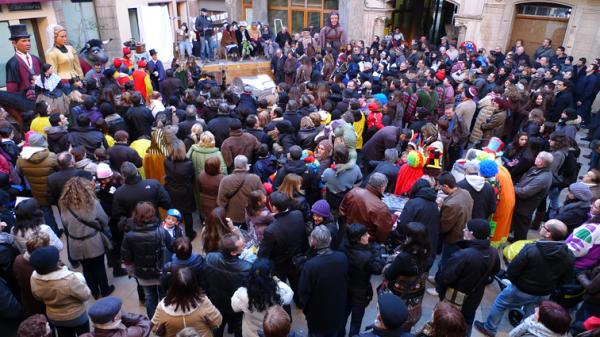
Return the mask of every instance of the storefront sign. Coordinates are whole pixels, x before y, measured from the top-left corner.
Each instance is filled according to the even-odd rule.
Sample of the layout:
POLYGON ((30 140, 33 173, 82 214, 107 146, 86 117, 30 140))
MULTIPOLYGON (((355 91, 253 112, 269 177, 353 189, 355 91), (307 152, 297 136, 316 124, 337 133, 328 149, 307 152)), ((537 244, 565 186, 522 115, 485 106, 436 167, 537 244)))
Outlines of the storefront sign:
POLYGON ((24 3, 18 3, 8 4, 8 10, 11 11, 15 11, 36 10, 41 10, 42 7, 40 2, 28 2, 24 3))

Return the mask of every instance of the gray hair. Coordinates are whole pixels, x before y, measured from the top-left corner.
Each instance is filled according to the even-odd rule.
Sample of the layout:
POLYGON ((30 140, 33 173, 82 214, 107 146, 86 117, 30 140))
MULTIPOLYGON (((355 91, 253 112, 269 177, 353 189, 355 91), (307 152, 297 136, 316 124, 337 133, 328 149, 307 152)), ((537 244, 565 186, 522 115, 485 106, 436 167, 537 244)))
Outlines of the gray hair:
POLYGON ((192 105, 188 105, 186 108, 185 112, 185 116, 188 117, 192 117, 196 118, 197 114, 197 110, 196 106, 192 105))
POLYGON ((310 235, 310 241, 312 244, 313 248, 318 249, 316 250, 327 248, 330 246, 331 240, 331 234, 328 228, 323 225, 319 225, 314 228, 310 235))
POLYGON ((398 160, 398 153, 397 149, 393 148, 388 148, 390 149, 386 149, 384 153, 385 161, 393 163, 396 163, 398 160))
POLYGON ((137 176, 139 172, 136 166, 132 163, 128 161, 124 161, 126 162, 123 162, 120 168, 120 171, 122 175, 125 179, 137 176))
POLYGON ((244 155, 237 155, 234 159, 234 168, 237 169, 242 169, 247 170, 248 168, 248 158, 244 155))
POLYGON ((548 167, 552 164, 553 160, 553 156, 551 153, 544 151, 540 151, 537 157, 539 157, 544 163, 545 164, 544 167, 548 167))
POLYGON ((368 185, 376 189, 380 190, 384 189, 387 185, 388 181, 387 177, 384 174, 377 172, 371 175, 368 181, 367 185, 368 185))

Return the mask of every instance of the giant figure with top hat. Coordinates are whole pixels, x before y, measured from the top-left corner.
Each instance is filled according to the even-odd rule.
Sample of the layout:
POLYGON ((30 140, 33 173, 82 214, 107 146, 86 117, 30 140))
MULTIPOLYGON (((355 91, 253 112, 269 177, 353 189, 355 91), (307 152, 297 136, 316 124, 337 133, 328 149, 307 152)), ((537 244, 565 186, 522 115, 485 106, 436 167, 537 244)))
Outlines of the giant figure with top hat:
POLYGON ((39 75, 42 64, 39 58, 30 54, 31 42, 30 36, 24 24, 8 26, 11 34, 10 38, 15 51, 15 55, 9 59, 6 65, 6 86, 8 92, 14 93, 25 96, 27 89, 31 87, 32 80, 35 75, 39 75))

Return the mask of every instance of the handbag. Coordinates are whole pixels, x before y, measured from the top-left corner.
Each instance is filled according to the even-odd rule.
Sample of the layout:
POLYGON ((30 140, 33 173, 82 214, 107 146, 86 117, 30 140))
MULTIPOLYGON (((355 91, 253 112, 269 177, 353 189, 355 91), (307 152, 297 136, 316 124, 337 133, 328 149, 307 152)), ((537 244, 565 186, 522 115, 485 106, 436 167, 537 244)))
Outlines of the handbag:
POLYGON ((112 243, 109 234, 105 233, 99 224, 97 218, 93 223, 83 219, 80 217, 68 207, 67 209, 75 219, 84 225, 95 230, 96 232, 92 234, 88 235, 83 238, 78 238, 68 235, 73 238, 77 240, 84 240, 92 237, 98 233, 100 234, 102 242, 104 248, 107 253, 112 250, 112 243))

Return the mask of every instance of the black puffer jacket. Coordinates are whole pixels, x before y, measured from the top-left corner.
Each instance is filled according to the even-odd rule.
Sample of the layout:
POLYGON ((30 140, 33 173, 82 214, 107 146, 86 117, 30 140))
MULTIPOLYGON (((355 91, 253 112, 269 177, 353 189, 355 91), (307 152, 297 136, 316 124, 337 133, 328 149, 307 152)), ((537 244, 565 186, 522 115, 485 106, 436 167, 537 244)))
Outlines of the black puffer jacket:
POLYGON ((134 264, 134 273, 136 277, 146 280, 158 280, 160 276, 160 272, 163 265, 163 253, 165 248, 164 239, 165 241, 164 232, 160 229, 159 224, 148 224, 144 226, 137 226, 130 221, 128 225, 130 230, 124 237, 121 247, 121 252, 122 258, 125 264, 134 264))
POLYGON ((383 252, 381 246, 376 243, 372 243, 369 245, 361 245, 363 244, 352 245, 348 244, 343 250, 347 257, 349 262, 348 281, 348 300, 350 305, 363 305, 365 306, 369 304, 373 296, 371 281, 371 275, 380 275, 385 265, 385 260, 380 256, 383 252))
POLYGON ((564 284, 570 280, 573 272, 575 258, 564 242, 542 240, 525 246, 507 267, 507 277, 519 290, 532 295, 544 296, 549 294, 560 285, 564 284))
POLYGON ((230 129, 228 128, 234 119, 228 115, 219 115, 208 122, 208 131, 212 132, 215 138, 215 142, 216 146, 220 148, 220 147, 224 140, 228 138, 230 129))
POLYGON ((317 129, 313 127, 309 128, 300 129, 299 131, 298 131, 296 139, 298 143, 298 144, 302 149, 306 149, 313 150, 316 148, 315 138, 318 133, 317 129))
POLYGON ((234 256, 225 256, 219 252, 213 252, 206 255, 204 271, 201 280, 201 285, 206 291, 209 298, 222 314, 232 314, 233 310, 231 306, 231 297, 238 288, 246 285, 251 267, 251 263, 234 256))

